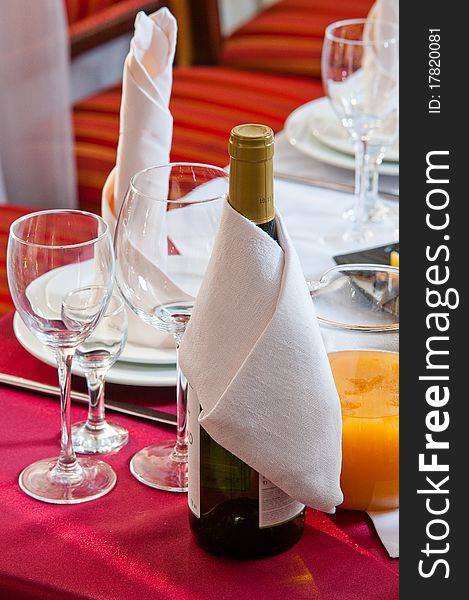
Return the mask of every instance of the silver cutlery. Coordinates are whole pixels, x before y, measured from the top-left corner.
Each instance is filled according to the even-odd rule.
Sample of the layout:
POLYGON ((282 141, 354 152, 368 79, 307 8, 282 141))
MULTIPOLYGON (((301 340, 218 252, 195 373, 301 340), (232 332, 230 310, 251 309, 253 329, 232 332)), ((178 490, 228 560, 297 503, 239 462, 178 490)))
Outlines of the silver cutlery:
MULTIPOLYGON (((105 408, 113 411, 147 420, 176 426, 176 416, 161 410, 154 409, 144 406, 139 406, 132 404, 105 399, 105 408)), ((0 373, 0 383, 12 387, 19 388, 59 398, 60 396, 60 391, 58 387, 43 383, 24 378, 3 373, 0 373)), ((88 395, 83 393, 71 390, 71 400, 83 404, 88 404, 88 395)))
MULTIPOLYGON (((355 193, 354 186, 343 183, 312 178, 284 173, 276 171, 274 174, 275 178, 283 180, 306 185, 319 187, 321 188, 353 194, 355 193)), ((389 190, 390 191, 379 190, 379 194, 382 198, 395 201, 399 201, 399 193, 394 192, 389 190)))

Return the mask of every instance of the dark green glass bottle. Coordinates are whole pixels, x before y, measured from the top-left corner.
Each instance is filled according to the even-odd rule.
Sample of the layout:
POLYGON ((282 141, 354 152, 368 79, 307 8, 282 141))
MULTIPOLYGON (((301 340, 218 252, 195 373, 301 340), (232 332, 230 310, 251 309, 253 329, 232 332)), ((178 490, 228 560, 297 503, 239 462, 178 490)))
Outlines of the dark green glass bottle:
MULTIPOLYGON (((189 428, 189 517, 191 529, 198 543, 207 550, 218 555, 240 558, 260 558, 281 552, 289 548, 299 540, 303 532, 305 521, 305 507, 292 499, 260 474, 215 442, 198 423, 200 408, 197 402, 189 402, 188 412, 189 428)), ((275 213, 273 195, 273 132, 268 126, 254 124, 236 126, 231 133, 229 145, 230 155, 230 180, 229 201, 232 207, 262 228, 267 234, 276 240, 275 213)))

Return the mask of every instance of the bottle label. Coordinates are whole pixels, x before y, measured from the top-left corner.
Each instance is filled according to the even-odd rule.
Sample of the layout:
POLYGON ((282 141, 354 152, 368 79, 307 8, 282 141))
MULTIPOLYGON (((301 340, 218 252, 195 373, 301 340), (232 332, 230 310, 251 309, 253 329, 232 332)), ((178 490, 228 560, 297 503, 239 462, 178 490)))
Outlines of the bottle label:
MULTIPOLYGON (((189 388, 187 408, 188 463, 188 480, 189 484, 188 495, 188 507, 197 518, 201 517, 200 480, 200 447, 201 443, 199 419, 200 407, 197 396, 193 390, 189 388)), ((259 499, 259 528, 266 528, 279 525, 290 520, 295 517, 304 509, 304 505, 292 499, 288 495, 266 478, 259 474, 259 483, 258 487, 259 499)), ((246 485, 241 485, 241 479, 230 477, 230 485, 225 488, 233 491, 233 489, 246 490, 246 485), (233 484, 238 481, 239 487, 233 484)), ((224 489, 219 479, 215 487, 219 489, 224 489)))
POLYGON ((283 491, 266 478, 259 473, 259 528, 265 528, 279 525, 290 520, 296 516, 303 510, 305 506, 291 498, 283 491))
POLYGON ((198 420, 200 412, 200 406, 196 395, 190 387, 188 391, 187 416, 188 456, 188 506, 192 513, 198 518, 200 518, 200 426, 198 420))

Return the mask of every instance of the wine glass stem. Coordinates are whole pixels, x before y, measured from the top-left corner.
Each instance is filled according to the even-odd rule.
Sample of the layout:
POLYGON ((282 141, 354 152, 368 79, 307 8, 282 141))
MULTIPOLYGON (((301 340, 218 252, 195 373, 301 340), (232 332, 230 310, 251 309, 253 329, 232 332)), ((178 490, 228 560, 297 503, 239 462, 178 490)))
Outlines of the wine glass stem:
POLYGON ((187 380, 180 368, 179 359, 179 342, 177 342, 177 393, 176 397, 177 409, 177 438, 176 445, 173 451, 173 460, 186 461, 188 453, 187 436, 187 397, 188 387, 187 380))
POLYGON ((58 462, 55 468, 55 475, 59 471, 65 474, 76 471, 80 468, 72 445, 71 426, 70 395, 71 381, 71 369, 73 357, 75 349, 71 348, 62 349, 56 349, 56 356, 58 368, 58 374, 60 390, 61 410, 61 449, 58 462))
POLYGON ((358 233, 362 228, 365 221, 365 214, 367 203, 367 196, 369 192, 369 187, 371 179, 368 176, 369 169, 368 168, 369 155, 368 150, 368 144, 366 140, 360 139, 355 143, 355 205, 354 210, 355 218, 353 222, 353 229, 358 233))
POLYGON ((368 157, 366 161, 365 189, 366 201, 365 214, 367 218, 372 212, 378 199, 378 188, 379 174, 378 167, 381 162, 380 157, 382 152, 380 147, 367 146, 368 157))
POLYGON ((96 369, 92 369, 87 374, 87 382, 89 398, 89 405, 88 416, 86 426, 91 429, 95 430, 100 429, 103 427, 105 420, 104 397, 105 378, 103 373, 96 369))

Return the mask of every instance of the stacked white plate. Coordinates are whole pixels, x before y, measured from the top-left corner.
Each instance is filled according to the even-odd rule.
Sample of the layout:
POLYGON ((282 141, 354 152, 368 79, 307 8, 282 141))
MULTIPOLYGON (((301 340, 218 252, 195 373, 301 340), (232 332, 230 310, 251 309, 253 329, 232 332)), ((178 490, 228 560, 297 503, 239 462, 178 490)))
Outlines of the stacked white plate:
MULTIPOLYGON (((148 348, 127 343, 122 355, 108 373, 106 379, 109 382, 128 385, 149 386, 171 386, 176 384, 177 377, 175 364, 176 360, 176 354, 175 349, 166 349, 148 348)), ((57 366, 53 352, 42 345, 39 341, 27 328, 17 312, 14 317, 13 325, 15 336, 24 348, 38 359, 52 366, 57 366)), ((75 363, 71 369, 75 375, 83 376, 82 369, 75 363)))
MULTIPOLYGON (((302 105, 290 114, 286 121, 284 130, 289 142, 300 151, 319 161, 335 166, 351 170, 355 170, 354 150, 352 140, 334 112, 328 98, 321 98, 302 105)), ((399 176, 399 150, 397 145, 387 150, 379 170, 382 175, 399 176)))
MULTIPOLYGON (((109 382, 128 385, 149 386, 170 386, 175 385, 177 380, 176 367, 176 352, 175 347, 147 347, 128 342, 119 359, 109 371, 106 378, 109 382)), ((93 279, 93 274, 90 263, 86 262, 56 268, 48 271, 33 281, 28 287, 26 293, 31 307, 41 316, 52 319, 60 317, 62 299, 65 291, 75 289, 78 280, 83 286, 87 281, 91 286, 93 279), (79 271, 80 279, 76 278, 79 271)), ((17 312, 14 317, 13 326, 15 336, 25 349, 40 360, 52 366, 56 366, 56 361, 53 352, 42 344, 27 327, 17 312)), ((83 376, 83 372, 75 361, 71 370, 75 375, 83 376)))

